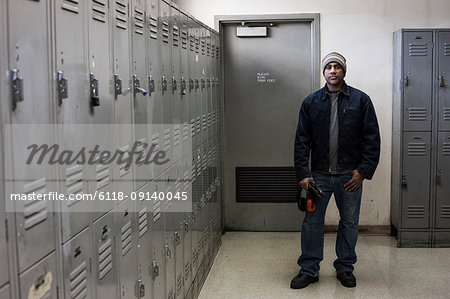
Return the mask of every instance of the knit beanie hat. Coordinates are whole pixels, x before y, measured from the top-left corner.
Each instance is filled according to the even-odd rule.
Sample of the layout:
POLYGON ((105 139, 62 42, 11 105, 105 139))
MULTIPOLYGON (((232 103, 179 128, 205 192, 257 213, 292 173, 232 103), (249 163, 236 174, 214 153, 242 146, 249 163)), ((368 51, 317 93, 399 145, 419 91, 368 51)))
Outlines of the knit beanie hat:
POLYGON ((331 62, 335 62, 341 65, 345 75, 347 69, 346 60, 344 56, 343 56, 339 53, 335 52, 331 52, 324 57, 322 61, 322 75, 324 72, 325 68, 327 64, 331 62))

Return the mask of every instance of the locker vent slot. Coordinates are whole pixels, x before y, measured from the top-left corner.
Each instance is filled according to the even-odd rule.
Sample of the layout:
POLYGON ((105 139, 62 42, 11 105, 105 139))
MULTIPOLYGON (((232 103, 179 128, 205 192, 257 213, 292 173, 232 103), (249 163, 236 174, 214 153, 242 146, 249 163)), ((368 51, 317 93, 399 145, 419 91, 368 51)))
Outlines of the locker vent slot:
POLYGON ((445 43, 444 46, 444 56, 450 56, 450 45, 449 43, 445 43))
POLYGON ((180 127, 179 125, 175 125, 174 130, 174 146, 178 146, 180 145, 181 135, 180 131, 180 127))
POLYGON ((139 237, 141 238, 147 231, 148 230, 147 209, 145 206, 139 213, 138 218, 139 216, 139 237))
POLYGON ((180 194, 181 190, 182 183, 182 179, 181 178, 177 178, 175 182, 175 194, 180 194))
MULTIPOLYGON (((47 219, 48 207, 47 201, 25 201, 24 206, 24 229, 27 230, 31 229, 47 219)), ((38 194, 46 194, 46 179, 44 178, 39 179, 24 185, 23 190, 25 194, 35 193, 38 194)))
POLYGON ((158 26, 157 17, 150 16, 149 18, 150 28, 150 37, 156 40, 157 40, 158 30, 158 26))
POLYGON ((153 222, 155 223, 160 219, 161 215, 161 201, 157 200, 154 204, 153 211, 153 222))
POLYGON ((450 205, 443 205, 441 208, 441 218, 450 218, 450 205))
POLYGON ((196 121, 197 120, 193 119, 191 121, 191 137, 194 137, 196 133, 196 121))
POLYGON ((193 185, 196 177, 196 165, 195 161, 193 161, 191 169, 191 181, 193 185))
POLYGON ((211 127, 211 121, 212 123, 211 116, 211 112, 209 112, 207 116, 207 126, 210 127, 211 127))
POLYGON ((183 285, 183 277, 182 273, 180 273, 177 278, 176 285, 176 289, 177 293, 180 293, 181 289, 183 285))
POLYGON ((220 112, 218 109, 216 112, 216 115, 217 113, 216 118, 218 123, 220 123, 220 112))
POLYGON ((125 256, 131 249, 131 221, 129 221, 122 227, 121 232, 121 250, 122 256, 125 256))
POLYGON ((87 276, 86 261, 82 261, 84 262, 81 264, 75 269, 70 273, 70 282, 71 298, 74 299, 79 299, 86 298, 87 296, 87 276))
POLYGON ((120 177, 122 177, 128 174, 129 173, 129 169, 127 170, 125 169, 129 155, 128 150, 129 150, 129 146, 127 145, 123 147, 118 150, 122 153, 118 156, 122 158, 119 160, 117 160, 122 162, 119 167, 120 168, 119 173, 120 177))
POLYGON ((407 218, 424 218, 425 216, 425 209, 423 205, 409 205, 407 208, 407 218))
POLYGON ((174 293, 173 286, 168 293, 167 298, 170 299, 174 299, 174 293))
POLYGON ((135 18, 134 16, 135 24, 135 33, 142 35, 144 34, 144 12, 137 8, 135 8, 135 18))
POLYGON ((210 51, 211 47, 209 42, 207 42, 206 51, 207 52, 207 56, 210 56, 210 51))
POLYGON ((169 151, 171 147, 171 134, 170 129, 166 129, 164 133, 164 149, 165 151, 169 151))
POLYGON ((425 43, 411 44, 410 42, 409 47, 409 55, 412 56, 427 56, 428 54, 428 45, 425 43))
POLYGON ((443 115, 443 119, 447 121, 448 120, 450 120, 450 107, 444 107, 443 115))
POLYGON ((183 142, 186 142, 188 140, 189 136, 190 129, 190 125, 186 122, 185 124, 184 122, 183 129, 183 142))
POLYGON ((79 0, 63 0, 61 4, 61 8, 64 10, 74 13, 78 14, 79 12, 79 0))
POLYGON ((119 1, 116 1, 116 8, 115 12, 116 12, 115 16, 116 20, 116 27, 125 30, 127 29, 127 8, 126 4, 119 1))
POLYGON ((408 155, 411 156, 426 156, 427 151, 426 150, 426 143, 413 142, 409 142, 411 143, 408 143, 408 155))
POLYGON ((205 55, 206 46, 206 42, 205 40, 201 40, 201 54, 204 55, 205 55))
POLYGON ((195 37, 193 35, 189 34, 189 43, 190 51, 194 52, 195 48, 195 37))
POLYGON ((197 264, 198 256, 198 252, 196 248, 194 248, 193 253, 192 255, 194 256, 192 258, 193 264, 197 264))
POLYGON ((190 173, 189 169, 187 170, 186 170, 184 174, 184 178, 183 180, 184 182, 183 187, 183 191, 187 192, 189 190, 190 184, 190 180, 189 180, 191 176, 190 173))
POLYGON ((199 115, 196 119, 196 133, 199 134, 201 130, 201 119, 199 115))
POLYGON ((187 49, 187 46, 188 34, 186 30, 182 30, 182 47, 183 49, 187 49))
POLYGON ((197 168, 196 170, 197 174, 197 178, 198 177, 201 175, 202 171, 202 158, 200 154, 197 162, 197 168))
POLYGON ((156 133, 152 135, 152 146, 153 144, 155 145, 154 150, 157 151, 159 150, 159 133, 156 133))
POLYGON ((448 142, 444 142, 443 145, 443 150, 442 152, 443 156, 450 156, 450 143, 448 142))
POLYGON ((216 52, 216 58, 219 59, 219 51, 220 51, 218 46, 217 45, 216 52))
POLYGON ((98 251, 99 257, 99 279, 101 280, 111 271, 112 267, 112 250, 111 243, 112 243, 110 238, 108 238, 104 243, 104 244, 100 246, 98 251))
POLYGON ((275 203, 286 202, 295 202, 297 191, 297 181, 294 167, 236 167, 235 171, 236 177, 236 202, 271 202, 275 203))
POLYGON ((191 263, 189 260, 186 265, 185 263, 185 276, 186 280, 188 279, 189 275, 189 274, 191 271, 191 263))
POLYGON ((163 42, 168 43, 169 41, 169 23, 165 21, 163 22, 162 23, 162 38, 163 42))
POLYGON ((178 26, 174 25, 173 24, 172 30, 173 28, 173 44, 174 46, 178 46, 179 44, 179 30, 178 26))
POLYGON ((97 165, 96 168, 96 179, 97 183, 96 186, 96 190, 100 190, 110 184, 110 170, 108 165, 97 165))
MULTIPOLYGON (((204 172, 206 172, 208 163, 208 159, 207 154, 205 154, 202 159, 203 169, 204 172)), ((206 185, 206 180, 204 180, 204 184, 206 185)))
POLYGON ((208 152, 207 161, 207 165, 210 166, 212 165, 212 152, 210 149, 208 152))
POLYGON ((204 114, 202 117, 202 130, 206 130, 207 124, 207 116, 204 114))
POLYGON ((198 53, 199 53, 200 43, 199 38, 196 37, 195 40, 195 52, 198 53))
POLYGON ((427 108, 419 108, 415 107, 417 108, 409 108, 409 112, 408 117, 409 121, 426 121, 427 119, 427 108))
MULTIPOLYGON (((81 165, 76 165, 66 169, 66 182, 67 194, 78 194, 82 192, 83 192, 83 169, 81 165)), ((74 201, 68 201, 67 204, 68 207, 80 201, 74 201)))
POLYGON ((106 5, 105 0, 93 0, 92 3, 92 18, 97 21, 104 23, 106 22, 106 5))

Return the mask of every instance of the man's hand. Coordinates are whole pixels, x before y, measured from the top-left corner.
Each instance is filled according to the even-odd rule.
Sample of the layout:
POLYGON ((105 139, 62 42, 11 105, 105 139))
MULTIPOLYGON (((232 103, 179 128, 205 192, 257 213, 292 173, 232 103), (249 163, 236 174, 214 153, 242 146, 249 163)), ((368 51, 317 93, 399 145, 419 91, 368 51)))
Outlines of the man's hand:
POLYGON ((314 180, 311 176, 310 178, 305 178, 299 182, 300 187, 307 191, 309 187, 309 183, 310 181, 314 182, 314 180))
POLYGON ((344 184, 344 189, 345 187, 346 191, 352 192, 357 190, 360 186, 361 185, 363 180, 364 180, 364 175, 360 173, 356 170, 353 170, 353 177, 348 182, 344 184))

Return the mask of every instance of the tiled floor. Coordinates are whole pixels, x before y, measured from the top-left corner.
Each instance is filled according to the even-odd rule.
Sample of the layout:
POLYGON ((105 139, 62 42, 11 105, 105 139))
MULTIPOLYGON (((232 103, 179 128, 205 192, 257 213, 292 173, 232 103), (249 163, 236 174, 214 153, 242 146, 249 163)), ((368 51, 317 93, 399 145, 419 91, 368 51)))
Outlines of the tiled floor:
POLYGON ((354 273, 357 279, 357 287, 350 289, 343 287, 335 277, 335 273, 332 263, 335 258, 334 246, 336 234, 325 234, 324 259, 321 264, 319 282, 300 290, 293 290, 289 287, 291 279, 298 273, 299 268, 296 263, 300 250, 300 233, 229 232, 222 236, 222 245, 207 279, 200 294, 199 299, 224 298, 369 298, 450 298, 450 248, 397 248, 395 238, 387 236, 360 235, 357 246, 358 261, 354 273))

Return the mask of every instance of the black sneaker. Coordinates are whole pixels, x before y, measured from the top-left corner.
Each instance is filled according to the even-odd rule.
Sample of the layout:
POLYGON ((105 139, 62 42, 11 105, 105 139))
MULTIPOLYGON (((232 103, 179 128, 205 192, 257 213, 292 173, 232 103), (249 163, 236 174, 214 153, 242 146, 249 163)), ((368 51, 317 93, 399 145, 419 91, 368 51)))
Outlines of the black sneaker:
POLYGON ((293 289, 299 289, 307 287, 310 283, 313 283, 318 281, 319 280, 318 276, 315 277, 299 273, 297 276, 292 279, 290 286, 293 289))
POLYGON ((340 279, 341 284, 346 287, 351 288, 356 286, 356 279, 352 272, 348 271, 346 272, 342 272, 338 274, 336 276, 339 281, 340 279))

